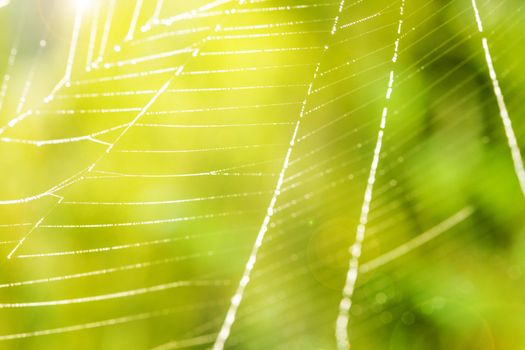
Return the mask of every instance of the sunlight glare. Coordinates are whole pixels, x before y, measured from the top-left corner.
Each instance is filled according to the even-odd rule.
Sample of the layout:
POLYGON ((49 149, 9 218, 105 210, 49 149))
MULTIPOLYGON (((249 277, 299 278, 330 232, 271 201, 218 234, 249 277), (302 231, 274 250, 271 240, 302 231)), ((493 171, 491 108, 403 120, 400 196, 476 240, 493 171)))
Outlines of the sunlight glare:
POLYGON ((75 5, 77 9, 82 11, 87 9, 89 5, 90 0, 74 0, 75 5))

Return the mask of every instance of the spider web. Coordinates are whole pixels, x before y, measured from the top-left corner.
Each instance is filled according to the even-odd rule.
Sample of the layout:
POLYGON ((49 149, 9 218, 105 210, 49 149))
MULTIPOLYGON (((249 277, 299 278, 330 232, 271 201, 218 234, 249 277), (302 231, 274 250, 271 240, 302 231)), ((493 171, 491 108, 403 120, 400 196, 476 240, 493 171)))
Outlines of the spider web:
POLYGON ((23 15, 33 4, 29 1, 7 7, 21 23, 13 33, 0 92, 1 146, 5 155, 1 206, 4 261, 0 305, 3 320, 0 338, 5 347, 49 347, 64 346, 154 348, 301 348, 385 348, 377 334, 400 343, 399 325, 410 326, 423 312, 442 309, 450 296, 438 286, 428 286, 433 265, 451 266, 481 259, 477 254, 460 254, 472 240, 489 238, 492 229, 501 227, 515 235, 523 225, 525 178, 519 140, 523 138, 523 108, 519 103, 524 81, 509 79, 523 67, 508 57, 525 38, 519 30, 523 5, 475 1, 431 2, 246 0, 110 2, 75 2, 43 8, 42 36, 36 38, 23 15), (491 23, 491 33, 483 21, 504 8, 514 9, 505 24, 491 23), (496 185, 504 200, 484 189, 496 185), (68 27, 67 35, 57 34, 54 26, 68 27), (33 60, 24 63, 24 50, 30 51, 33 60), (496 200, 503 209, 493 219, 496 200))

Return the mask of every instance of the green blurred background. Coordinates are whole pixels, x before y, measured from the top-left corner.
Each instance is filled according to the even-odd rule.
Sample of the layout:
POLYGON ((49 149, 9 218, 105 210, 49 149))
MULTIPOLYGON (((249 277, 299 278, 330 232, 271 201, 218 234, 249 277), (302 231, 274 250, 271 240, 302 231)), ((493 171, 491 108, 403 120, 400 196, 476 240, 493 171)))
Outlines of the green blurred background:
MULTIPOLYGON (((269 205, 304 100, 305 111, 272 219, 226 349, 335 349, 334 326, 372 158, 391 68, 396 76, 361 264, 348 330, 353 349, 525 349, 525 217, 525 201, 515 174, 470 0, 406 1, 398 62, 391 64, 401 1, 378 0, 345 1, 336 35, 330 34, 340 1, 278 0, 231 1, 209 8, 210 0, 177 1, 129 0, 85 1, 77 44, 71 56, 74 22, 80 13, 78 0, 14 0, 0 10, 0 77, 5 77, 0 110, 1 142, 0 205, 0 290, 0 349, 129 349, 210 348, 220 328, 269 205), (62 84, 47 104, 43 101, 63 77, 70 57, 70 84, 62 84), (413 249, 377 265, 378 261, 412 244, 413 249), (167 81, 172 83, 161 95, 156 94, 167 81), (6 259, 23 237, 27 237, 10 258, 6 259), (418 237, 428 237, 428 241, 414 245, 418 237), (137 26, 130 35, 135 12, 137 26)), ((499 79, 522 154, 525 141, 525 6, 521 0, 477 1, 499 79)))

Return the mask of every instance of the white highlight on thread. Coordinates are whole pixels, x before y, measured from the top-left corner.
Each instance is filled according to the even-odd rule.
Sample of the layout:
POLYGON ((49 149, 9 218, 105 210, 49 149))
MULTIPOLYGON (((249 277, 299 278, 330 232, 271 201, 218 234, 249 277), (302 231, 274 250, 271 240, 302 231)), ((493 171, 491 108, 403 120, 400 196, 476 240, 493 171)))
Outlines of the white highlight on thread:
MULTIPOLYGON (((307 84, 279 84, 277 85, 257 85, 235 86, 192 88, 187 88, 169 89, 165 92, 170 94, 181 93, 213 92, 227 92, 251 90, 276 89, 283 89, 302 88, 307 86, 307 84)), ((152 89, 147 89, 143 90, 127 90, 113 91, 93 92, 66 94, 55 95, 55 99, 77 99, 98 98, 111 97, 145 95, 153 95, 157 91, 152 89)))
MULTIPOLYGON (((368 216, 373 194, 374 185, 382 149, 382 143, 388 115, 388 104, 392 95, 395 73, 393 67, 389 75, 389 80, 386 95, 386 102, 382 113, 379 131, 373 157, 361 210, 359 223, 357 227, 354 244, 350 248, 351 255, 342 297, 339 306, 339 311, 336 323, 335 335, 338 350, 346 350, 350 348, 350 343, 348 337, 348 330, 349 314, 352 303, 352 299, 359 270, 359 261, 365 236, 366 226, 368 222, 368 216)), ((406 0, 402 0, 400 7, 400 18, 398 22, 397 32, 397 36, 394 47, 394 52, 391 63, 396 64, 398 56, 399 43, 401 36, 401 32, 403 21, 403 14, 406 0)))
MULTIPOLYGON (((67 333, 103 327, 145 320, 156 317, 164 316, 172 314, 178 311, 183 311, 180 309, 170 308, 157 311, 143 313, 98 321, 50 329, 40 330, 28 332, 0 335, 0 341, 29 338, 34 337, 67 333)), ((192 307, 189 309, 197 309, 196 307, 192 307)), ((188 342, 191 340, 183 340, 188 342)))
MULTIPOLYGON (((193 10, 181 13, 161 20, 159 19, 163 0, 158 0, 155 12, 151 18, 141 29, 144 33, 148 31, 155 25, 161 24, 166 26, 170 26, 179 21, 184 20, 189 20, 201 17, 202 16, 208 17, 221 12, 217 12, 209 13, 209 10, 227 3, 231 2, 233 0, 216 0, 201 6, 193 10)), ((242 5, 243 1, 238 4, 242 5)))
MULTIPOLYGON (((132 249, 140 249, 151 246, 167 245, 171 243, 195 240, 210 237, 217 234, 229 235, 250 230, 253 226, 246 226, 233 229, 217 231, 212 233, 181 234, 171 238, 167 238, 123 244, 73 250, 65 250, 26 254, 21 254, 16 256, 17 259, 33 259, 50 258, 69 257, 81 255, 108 253, 114 253, 118 251, 132 249)), ((219 254, 227 254, 232 251, 236 251, 239 248, 232 248, 232 249, 216 251, 208 250, 203 252, 187 255, 178 255, 171 257, 158 260, 139 262, 133 264, 90 271, 59 276, 14 282, 7 282, 0 285, 0 289, 24 285, 49 282, 95 275, 107 274, 117 271, 122 271, 136 269, 160 265, 219 254)), ((33 224, 15 224, 9 225, 9 227, 20 226, 29 226, 33 224)), ((0 244, 9 244, 16 243, 16 241, 2 241, 0 244)), ((5 225, 0 227, 7 227, 5 225)))
POLYGON ((48 103, 54 99, 54 95, 64 86, 70 86, 72 71, 75 60, 76 48, 78 43, 84 10, 84 6, 78 5, 76 8, 76 12, 75 17, 72 37, 70 43, 65 73, 63 78, 58 82, 52 90, 50 94, 44 99, 44 103, 48 103))
MULTIPOLYGON (((18 48, 20 39, 21 38, 17 37, 10 51, 8 58, 7 67, 5 75, 4 75, 0 89, 0 111, 1 111, 7 94, 7 90, 9 85, 9 81, 11 80, 11 76, 10 72, 13 68, 15 64, 18 52, 18 48)), ((4 132, 0 129, 0 133, 4 132)))
POLYGON ((49 196, 53 196, 59 198, 58 196, 54 195, 54 193, 66 187, 75 182, 79 181, 79 175, 84 171, 81 171, 68 178, 44 192, 34 195, 17 199, 7 200, 0 200, 0 205, 5 205, 18 204, 27 203, 49 196))
POLYGON ((525 196, 525 169, 523 160, 517 140, 502 92, 493 63, 492 57, 489 48, 487 39, 484 35, 484 31, 482 22, 476 0, 472 0, 472 5, 478 29, 478 30, 482 35, 482 44, 489 73, 492 83, 494 93, 496 97, 504 129, 510 150, 516 175, 518 179, 523 195, 525 196))
POLYGON ((111 30, 111 26, 113 21, 113 17, 116 5, 116 0, 110 0, 108 11, 106 17, 103 31, 98 53, 98 57, 92 65, 92 68, 98 68, 99 64, 103 61, 103 58, 106 52, 107 45, 109 40, 109 35, 111 30))
POLYGON ((121 67, 127 65, 134 65, 145 62, 167 58, 192 52, 195 50, 190 47, 187 48, 177 49, 165 52, 154 54, 147 55, 139 57, 122 60, 115 62, 108 62, 104 64, 104 68, 107 69, 114 67, 121 67))
POLYGON ((159 20, 163 5, 164 1, 165 0, 157 0, 157 3, 152 16, 149 22, 154 23, 152 24, 157 24, 159 20))
POLYGON ((76 10, 73 33, 69 50, 65 75, 64 78, 66 81, 66 85, 70 83, 72 71, 75 60, 76 47, 77 47, 84 11, 84 7, 83 2, 77 2, 77 6, 76 10))
POLYGON ((379 16, 383 14, 381 12, 377 12, 372 15, 362 18, 358 20, 353 21, 340 26, 340 29, 344 29, 355 25, 358 24, 369 21, 369 20, 379 16))
POLYGON ((407 242, 372 260, 360 266, 359 271, 361 274, 369 272, 389 263, 390 262, 397 259, 441 235, 468 218, 473 214, 474 210, 472 207, 465 207, 450 217, 428 230, 407 242))
POLYGON ((98 28, 101 10, 101 5, 97 1, 94 14, 92 18, 90 33, 89 39, 88 48, 86 59, 86 71, 90 71, 93 63, 96 41, 98 32, 98 28))
POLYGON ((136 0, 136 3, 134 11, 128 32, 125 38, 125 41, 129 41, 133 40, 138 21, 141 11, 143 4, 143 0, 136 0))
MULTIPOLYGON (((17 143, 21 144, 32 145, 40 147, 48 145, 53 145, 71 143, 85 141, 89 141, 102 144, 109 145, 109 143, 99 140, 95 137, 101 136, 114 131, 125 128, 129 124, 127 123, 115 126, 95 132, 91 134, 73 137, 57 139, 39 140, 24 139, 20 139, 5 137, 1 137, 0 141, 6 143, 17 143)), ((1 200, 0 204, 2 204, 1 200)))
MULTIPOLYGON (((243 299, 245 290, 250 281, 251 275, 257 260, 258 253, 263 243, 275 210, 275 206, 281 191, 285 176, 296 141, 301 122, 304 116, 307 103, 312 92, 312 87, 316 80, 323 57, 328 50, 329 46, 325 46, 318 62, 312 79, 308 87, 307 94, 302 104, 300 113, 296 123, 276 186, 257 236, 238 286, 233 296, 225 318, 212 348, 212 350, 223 350, 231 332, 231 329, 236 319, 237 311, 243 299)), ((343 9, 345 0, 341 0, 336 17, 333 19, 336 24, 343 9)), ((337 31, 337 25, 333 25, 333 28, 330 34, 332 37, 337 31)))
POLYGON ((40 227, 42 223, 63 199, 63 198, 60 197, 59 199, 52 208, 51 210, 50 210, 36 222, 30 230, 19 240, 15 246, 9 253, 7 256, 7 259, 11 259, 16 251, 20 248, 27 238, 36 230, 40 227))
MULTIPOLYGON (((98 276, 115 273, 117 272, 130 271, 168 264, 201 257, 214 255, 211 253, 206 253, 183 256, 179 255, 175 257, 158 260, 140 262, 133 264, 114 267, 71 274, 28 280, 19 281, 0 284, 0 289, 17 287, 40 284, 45 284, 69 280, 98 276)), ((36 255, 25 255, 24 258, 29 258, 56 257, 61 255, 34 254, 36 255)), ((132 247, 130 246, 117 246, 122 249, 132 247)), ((87 251, 85 250, 80 253, 89 253, 95 251, 87 251)), ((144 247, 144 245, 136 246, 137 247, 144 247)), ((22 258, 21 256, 17 256, 17 258, 22 258)))
POLYGON ((169 79, 145 106, 130 123, 127 124, 124 129, 117 137, 114 142, 110 143, 101 157, 97 159, 94 163, 90 165, 87 171, 89 173, 91 173, 99 161, 104 158, 108 154, 109 154, 122 137, 127 133, 129 129, 133 127, 137 122, 166 90, 171 83, 172 79, 169 79))
POLYGON ((176 71, 179 67, 170 67, 148 71, 142 71, 138 72, 107 76, 105 77, 96 78, 81 80, 76 80, 71 84, 74 86, 78 86, 94 84, 98 84, 108 82, 140 78, 156 75, 160 75, 176 71))
POLYGON ((93 302, 130 297, 177 288, 186 287, 220 286, 228 285, 228 281, 178 281, 169 283, 162 284, 131 290, 106 294, 78 298, 33 302, 9 303, 0 303, 0 309, 7 308, 19 308, 38 307, 77 304, 93 302))
MULTIPOLYGON (((117 245, 75 250, 70 250, 50 252, 18 255, 17 258, 22 259, 40 258, 59 257, 89 254, 111 252, 133 248, 141 248, 149 246, 166 244, 184 240, 189 240, 190 236, 186 235, 181 237, 160 239, 156 240, 132 243, 117 245)), ((74 274, 67 277, 56 277, 44 279, 29 281, 0 284, 0 288, 21 285, 40 283, 39 281, 62 279, 73 278, 72 276, 80 276, 83 274, 74 274)), ((140 263, 128 266, 145 266, 145 264, 152 264, 151 262, 149 263, 140 263)), ((169 258, 160 261, 173 261, 170 259, 182 259, 178 256, 175 258, 169 258)), ((89 272, 89 275, 103 273, 107 272, 89 272)), ((106 269, 102 271, 112 271, 115 269, 106 269)), ((197 235, 190 237, 199 237, 197 235)), ((127 266, 125 269, 129 269, 127 266)))
POLYGON ((47 45, 47 41, 43 39, 40 40, 38 49, 35 61, 32 64, 25 83, 18 103, 15 112, 18 116, 22 112, 25 106, 30 90, 32 86, 36 68, 43 50, 47 45))

